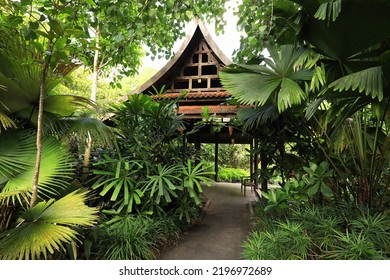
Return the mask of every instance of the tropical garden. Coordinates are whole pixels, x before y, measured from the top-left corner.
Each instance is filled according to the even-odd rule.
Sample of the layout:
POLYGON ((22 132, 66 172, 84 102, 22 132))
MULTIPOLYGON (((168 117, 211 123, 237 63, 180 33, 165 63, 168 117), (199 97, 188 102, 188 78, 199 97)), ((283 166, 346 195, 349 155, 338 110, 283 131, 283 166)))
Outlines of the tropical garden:
MULTIPOLYGON (((0 200, 0 259, 155 259, 160 249, 179 240, 181 230, 197 220, 204 200, 201 189, 209 184, 214 175, 207 163, 207 153, 199 156, 183 138, 196 131, 187 131, 182 116, 176 114, 176 101, 155 100, 144 94, 130 95, 128 102, 116 102, 107 106, 98 96, 103 80, 107 78, 113 87, 121 89, 121 78, 137 74, 144 52, 141 46, 148 46, 153 55, 172 56, 172 44, 183 34, 183 27, 196 15, 215 20, 217 29, 222 30, 225 0, 211 1, 74 1, 56 0, 16 1, 0 0, 0 200), (70 79, 81 67, 92 74, 91 93, 81 95, 68 91, 70 79)), ((390 55, 390 6, 386 0, 243 0, 238 6, 239 27, 244 33, 234 64, 224 69, 221 75, 222 84, 234 97, 230 102, 250 106, 239 111, 235 124, 255 137, 258 143, 251 152, 261 154, 261 167, 256 172, 263 189, 262 198, 256 205, 252 232, 243 245, 244 259, 390 259, 390 157, 389 140, 390 118, 389 109, 390 55), (270 180, 279 181, 280 188, 268 191, 264 187, 270 180)))
POLYGON ((159 247, 176 242, 181 229, 195 220, 202 204, 202 183, 208 184, 210 173, 201 162, 196 164, 191 147, 182 147, 183 118, 174 113, 175 102, 157 102, 145 95, 131 96, 129 102, 113 104, 108 111, 97 104, 96 90, 103 78, 107 78, 114 69, 116 74, 110 81, 113 86, 120 88, 119 78, 138 72, 144 44, 155 54, 170 56, 175 39, 183 35, 183 27, 196 13, 209 17, 222 17, 224 1, 188 1, 184 2, 166 1, 163 5, 149 1, 41 1, 1 1, 0 20, 1 41, 0 46, 0 235, 0 259, 154 259, 159 247), (69 75, 79 67, 87 68, 94 76, 90 98, 68 93, 69 75), (166 36, 159 36, 164 30, 171 30, 166 36))
POLYGON ((223 86, 233 94, 239 103, 253 106, 239 112, 239 118, 244 128, 260 139, 258 149, 264 163, 258 173, 261 182, 267 181, 276 173, 282 177, 281 188, 263 192, 264 199, 257 207, 257 213, 253 222, 254 230, 245 243, 243 257, 247 259, 388 259, 390 255, 390 188, 389 109, 390 95, 389 88, 390 76, 389 59, 390 19, 386 15, 390 10, 389 1, 293 0, 289 1, 256 1, 264 5, 254 6, 252 1, 244 1, 239 10, 241 20, 238 25, 247 32, 248 37, 242 39, 238 56, 240 63, 227 68, 221 75, 223 86), (269 55, 264 55, 263 48, 268 49, 269 55))

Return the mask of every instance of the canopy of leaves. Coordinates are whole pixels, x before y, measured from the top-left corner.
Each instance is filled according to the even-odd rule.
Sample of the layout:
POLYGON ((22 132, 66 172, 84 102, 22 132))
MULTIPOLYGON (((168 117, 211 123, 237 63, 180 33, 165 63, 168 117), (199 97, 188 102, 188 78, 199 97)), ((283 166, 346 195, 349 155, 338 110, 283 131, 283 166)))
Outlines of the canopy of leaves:
POLYGON ((76 58, 87 66, 92 67, 95 47, 95 31, 100 30, 100 68, 106 66, 115 67, 123 74, 128 75, 136 73, 140 64, 140 59, 144 54, 142 48, 145 44, 154 55, 160 54, 170 58, 172 54, 172 47, 176 39, 183 36, 185 24, 192 20, 196 16, 209 19, 214 17, 216 26, 220 31, 224 24, 223 14, 225 10, 225 0, 203 1, 190 0, 182 1, 150 1, 146 0, 128 1, 93 0, 87 1, 66 1, 54 2, 50 0, 36 0, 32 1, 2 1, 0 15, 2 23, 18 28, 27 40, 34 41, 37 48, 43 51, 46 47, 42 43, 42 38, 52 41, 55 52, 49 54, 57 60, 62 59, 67 60, 76 58))

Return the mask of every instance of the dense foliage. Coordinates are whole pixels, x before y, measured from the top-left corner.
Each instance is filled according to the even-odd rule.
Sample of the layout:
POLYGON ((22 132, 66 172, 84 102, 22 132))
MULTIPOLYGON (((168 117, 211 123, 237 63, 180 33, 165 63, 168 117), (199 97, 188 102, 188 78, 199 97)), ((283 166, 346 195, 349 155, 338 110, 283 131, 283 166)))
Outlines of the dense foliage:
POLYGON ((323 207, 317 205, 303 206, 292 209, 273 208, 273 210, 264 212, 264 205, 258 205, 256 216, 253 222, 253 231, 243 245, 243 259, 262 259, 281 260, 285 259, 304 260, 310 259, 319 260, 381 260, 390 258, 389 212, 374 212, 367 209, 357 209, 353 211, 347 208, 323 207))
MULTIPOLYGON (((183 25, 196 15, 221 19, 225 1, 19 1, 0 1, 0 179, 0 259, 82 258, 133 259, 154 259, 160 247, 177 238, 181 227, 195 220, 201 208, 203 187, 209 183, 212 173, 203 161, 195 164, 194 152, 183 140, 191 131, 186 131, 183 119, 177 115, 175 101, 156 100, 144 95, 130 96, 128 101, 112 107, 110 116, 103 124, 96 103, 82 96, 62 95, 67 76, 82 63, 96 74, 102 74, 104 66, 116 67, 119 74, 136 73, 142 55, 141 46, 147 44, 152 53, 170 56, 172 43, 182 34, 183 25)), ((249 36, 243 36, 236 60, 242 64, 229 66, 221 75, 223 86, 236 97, 232 102, 250 106, 238 112, 237 124, 257 139, 253 152, 261 155, 261 167, 257 172, 264 186, 275 174, 281 177, 281 187, 263 193, 266 204, 259 207, 253 235, 244 243, 244 258, 253 259, 389 259, 390 153, 389 145, 390 63, 389 57, 390 7, 384 0, 274 0, 244 1, 239 8, 239 25, 249 36), (265 47, 270 57, 263 57, 265 47)), ((230 146, 223 155, 240 163, 235 146, 230 146)), ((216 20, 218 27, 223 26, 223 20, 216 20)))
POLYGON ((245 129, 257 137, 263 165, 258 173, 263 181, 275 174, 282 176, 281 187, 263 193, 266 203, 260 211, 265 211, 266 215, 260 214, 263 220, 255 224, 259 229, 245 242, 245 258, 256 259, 381 259, 389 257, 388 236, 384 233, 389 227, 388 209, 390 205, 389 186, 390 155, 388 146, 390 125, 389 112, 390 91, 389 45, 390 31, 387 27, 390 19, 386 15, 390 7, 386 1, 339 0, 325 1, 299 0, 279 0, 275 1, 244 1, 239 10, 241 18, 239 24, 249 35, 242 39, 237 61, 244 64, 230 66, 221 75, 223 84, 239 102, 253 107, 239 111, 239 117, 245 129), (371 235, 372 227, 376 228, 380 241, 371 235), (264 47, 268 50, 270 57, 264 56, 264 47), (278 222, 267 221, 267 215, 278 222), (376 36, 368 36, 374 29, 376 36))
MULTIPOLYGON (((375 5, 362 1, 288 1, 273 1, 254 9, 242 6, 241 11, 247 16, 262 24, 265 34, 261 32, 258 38, 265 44, 253 44, 258 47, 267 46, 270 57, 258 57, 260 63, 233 65, 220 74, 224 87, 232 93, 239 103, 254 106, 238 112, 245 129, 260 139, 258 149, 268 156, 262 169, 266 168, 269 174, 273 174, 272 166, 278 169, 285 184, 290 175, 299 173, 311 162, 317 165, 325 161, 329 167, 330 176, 320 179, 326 181, 327 189, 320 188, 328 203, 335 204, 345 203, 351 206, 360 206, 378 209, 386 209, 390 204, 389 187, 389 151, 388 146, 390 125, 388 115, 389 99, 389 62, 387 54, 389 50, 388 41, 390 34, 387 27, 389 20, 382 12, 389 9, 388 5, 382 1, 376 1, 375 5), (371 37, 366 36, 367 29, 378 30, 375 36, 371 37), (298 36, 290 36, 292 31, 298 36)), ((252 49, 247 45, 240 51, 245 52, 252 49)))
MULTIPOLYGON (((105 66, 115 67, 122 74, 135 73, 139 65, 142 45, 148 44, 153 54, 162 53, 169 56, 175 39, 182 35, 183 25, 197 15, 220 17, 224 13, 223 1, 187 1, 183 2, 167 1, 160 2, 148 1, 62 1, 39 0, 35 1, 0 1, 0 114, 0 226, 0 259, 85 258, 98 255, 90 241, 101 242, 91 237, 97 228, 104 228, 107 232, 115 234, 115 228, 96 223, 104 211, 109 222, 129 213, 149 215, 151 220, 164 219, 168 213, 175 213, 178 224, 191 222, 201 205, 201 181, 208 181, 202 163, 194 165, 190 157, 180 156, 181 160, 170 163, 163 158, 169 155, 174 157, 179 148, 174 139, 180 139, 179 127, 181 120, 173 114, 173 104, 159 105, 151 100, 147 101, 148 111, 137 115, 138 120, 125 115, 126 108, 117 107, 115 112, 122 121, 130 121, 139 135, 127 130, 117 122, 116 130, 108 127, 100 121, 96 104, 87 98, 74 95, 61 95, 63 88, 58 87, 72 71, 81 64, 99 71, 105 66), (153 141, 146 143, 142 137, 159 141, 163 147, 153 146, 153 141)), ((137 223, 138 219, 125 218, 116 225, 129 227, 129 223, 137 223)), ((122 257, 143 258, 150 255, 134 255, 130 252, 122 257)), ((216 25, 222 25, 223 21, 219 20, 216 25)))

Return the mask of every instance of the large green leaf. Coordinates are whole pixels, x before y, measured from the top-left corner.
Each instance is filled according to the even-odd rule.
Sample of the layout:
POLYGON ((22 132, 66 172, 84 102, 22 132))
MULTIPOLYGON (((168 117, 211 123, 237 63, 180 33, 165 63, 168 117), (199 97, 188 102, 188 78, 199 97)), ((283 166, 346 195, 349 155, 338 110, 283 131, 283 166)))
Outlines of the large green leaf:
POLYGON ((276 105, 271 104, 267 106, 258 107, 242 108, 237 111, 237 117, 240 122, 244 123, 243 131, 251 130, 261 125, 265 125, 266 123, 270 123, 274 121, 279 117, 279 113, 276 105))
POLYGON ((282 112, 291 107, 294 105, 302 104, 300 103, 307 98, 307 95, 296 82, 292 80, 287 78, 283 78, 282 81, 280 90, 278 96, 278 106, 279 112, 282 112))
MULTIPOLYGON (((0 178, 3 182, 2 192, 14 191, 31 192, 34 170, 36 154, 35 137, 34 133, 19 132, 15 132, 0 136, 0 178)), ((42 143, 43 147, 39 181, 38 183, 39 189, 39 195, 42 197, 49 197, 58 194, 59 189, 65 189, 69 184, 69 179, 73 173, 72 162, 72 157, 57 139, 47 137, 43 139, 42 143)))
POLYGON ((75 135, 82 141, 90 136, 91 136, 95 143, 96 142, 112 146, 115 144, 116 138, 111 128, 103 123, 101 120, 87 116, 82 116, 69 120, 69 128, 66 130, 68 135, 75 135))
MULTIPOLYGON (((0 85, 2 85, 0 96, 0 111, 3 114, 16 114, 18 117, 23 118, 36 125, 37 121, 39 96, 42 73, 42 61, 38 60, 43 56, 35 47, 30 45, 20 36, 11 33, 4 27, 0 29, 0 36, 6 44, 0 44, 0 85)), ((96 109, 95 104, 91 101, 80 96, 60 95, 53 92, 54 89, 64 78, 68 74, 78 66, 70 62, 64 65, 63 60, 58 60, 55 65, 51 65, 48 70, 45 80, 44 89, 44 116, 43 120, 45 124, 49 124, 54 119, 60 119, 64 117, 74 117, 80 109, 91 108, 96 109)), ((0 117, 0 122, 5 122, 4 117, 0 117)))
POLYGON ((374 67, 350 74, 338 79, 330 84, 329 87, 339 91, 356 90, 357 88, 359 92, 363 92, 367 95, 369 95, 373 98, 377 98, 380 102, 383 98, 383 82, 382 67, 378 66, 379 67, 374 67))
POLYGON ((351 57, 369 48, 386 40, 390 35, 390 31, 388 27, 390 24, 390 18, 388 15, 390 12, 390 7, 388 1, 380 0, 374 0, 370 1, 362 0, 358 0, 342 1, 341 14, 333 21, 322 21, 313 17, 320 5, 319 1, 307 0, 292 0, 304 6, 305 11, 310 12, 310 16, 305 23, 300 35, 307 41, 317 47, 320 52, 340 62, 344 62, 351 57))
POLYGON ((0 131, 1 133, 2 129, 8 130, 6 129, 10 128, 16 128, 16 125, 13 120, 9 117, 8 117, 6 113, 1 111, 1 102, 0 105, 0 131))
POLYGON ((6 132, 1 134, 0 137, 0 186, 6 182, 11 178, 15 177, 30 166, 31 166, 31 160, 36 154, 35 144, 32 132, 10 131, 6 132))
POLYGON ((165 202, 169 203, 172 201, 171 196, 176 198, 178 196, 175 192, 178 187, 180 179, 179 180, 178 173, 181 168, 176 165, 170 165, 162 166, 161 164, 157 164, 157 174, 148 176, 148 181, 145 185, 143 189, 144 192, 149 194, 150 197, 154 199, 157 204, 161 203, 160 202, 161 198, 164 198, 165 202))
POLYGON ((57 201, 51 200, 38 203, 35 207, 25 210, 20 218, 18 226, 1 234, 0 237, 0 259, 38 259, 42 257, 47 258, 48 254, 53 254, 55 251, 64 250, 64 244, 75 241, 77 241, 77 231, 71 227, 78 226, 92 226, 97 219, 97 209, 86 206, 85 203, 87 196, 87 192, 73 192, 62 198, 57 201))
POLYGON ((300 82, 306 81, 310 81, 313 75, 313 71, 309 69, 298 69, 295 65, 304 50, 297 48, 292 45, 282 45, 279 52, 275 47, 269 47, 270 58, 264 59, 265 65, 241 65, 228 67, 220 73, 221 81, 225 89, 231 93, 240 103, 247 105, 251 105, 260 107, 265 105, 276 104, 280 113, 294 106, 302 103, 308 96, 301 87, 300 82))
POLYGON ((335 21, 341 12, 342 0, 331 0, 329 1, 321 4, 318 9, 314 17, 323 20, 327 19, 329 23, 330 19, 332 19, 332 21, 335 21))
POLYGON ((119 212, 126 207, 128 213, 132 212, 134 203, 140 204, 143 193, 139 188, 139 182, 137 181, 140 171, 143 166, 135 160, 130 160, 127 158, 116 159, 104 154, 105 159, 94 164, 95 168, 93 172, 96 175, 94 179, 93 189, 99 189, 100 191, 99 195, 109 197, 111 201, 115 202, 114 207, 117 212, 119 212))
POLYGON ((270 98, 272 93, 277 89, 281 82, 279 79, 274 76, 270 76, 260 75, 256 73, 241 73, 233 74, 225 72, 221 72, 220 77, 225 89, 231 93, 240 103, 248 105, 254 105, 261 106, 265 104, 270 98))
POLYGON ((44 100, 44 111, 64 117, 74 116, 77 110, 81 109, 92 108, 96 105, 90 100, 86 98, 80 96, 70 95, 49 95, 44 100))

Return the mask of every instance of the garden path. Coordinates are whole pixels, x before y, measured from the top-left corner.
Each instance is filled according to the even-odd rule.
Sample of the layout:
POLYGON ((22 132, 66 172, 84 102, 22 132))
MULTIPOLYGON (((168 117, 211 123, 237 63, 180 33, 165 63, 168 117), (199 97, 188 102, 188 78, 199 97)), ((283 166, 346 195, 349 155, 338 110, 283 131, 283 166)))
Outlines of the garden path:
POLYGON ((241 245, 250 231, 250 218, 249 201, 255 200, 255 194, 247 190, 245 198, 241 193, 239 183, 215 183, 209 188, 205 187, 204 191, 209 201, 204 217, 200 223, 191 227, 189 231, 184 233, 184 237, 179 242, 177 246, 171 246, 161 253, 159 259, 164 260, 239 260, 242 250, 241 245))

